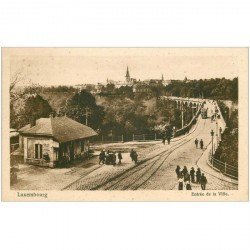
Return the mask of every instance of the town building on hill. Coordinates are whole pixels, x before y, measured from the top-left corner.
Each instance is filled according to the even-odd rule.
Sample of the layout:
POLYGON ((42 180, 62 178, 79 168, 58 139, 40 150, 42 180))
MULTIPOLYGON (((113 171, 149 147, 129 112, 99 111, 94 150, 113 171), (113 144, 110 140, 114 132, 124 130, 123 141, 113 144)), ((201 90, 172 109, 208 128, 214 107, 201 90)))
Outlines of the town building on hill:
POLYGON ((56 167, 87 155, 89 148, 89 138, 97 135, 97 133, 91 128, 75 121, 65 116, 62 117, 39 118, 32 127, 32 125, 27 126, 21 131, 19 130, 20 135, 23 142, 24 162, 28 164, 51 167, 56 167))
POLYGON ((171 80, 164 80, 163 74, 161 79, 146 79, 142 81, 134 81, 133 86, 133 92, 138 93, 150 93, 152 91, 152 87, 158 87, 160 88, 165 86, 171 83, 171 80))

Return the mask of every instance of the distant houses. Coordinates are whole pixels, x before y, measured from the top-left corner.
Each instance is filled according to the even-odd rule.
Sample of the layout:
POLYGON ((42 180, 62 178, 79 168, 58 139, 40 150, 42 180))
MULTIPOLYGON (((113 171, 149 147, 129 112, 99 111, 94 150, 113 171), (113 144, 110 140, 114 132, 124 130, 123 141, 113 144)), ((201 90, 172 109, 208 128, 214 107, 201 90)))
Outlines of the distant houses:
POLYGON ((152 87, 164 87, 173 82, 171 81, 173 80, 164 80, 163 73, 161 78, 157 79, 146 79, 141 81, 140 78, 138 81, 136 78, 132 78, 130 75, 129 68, 127 67, 124 81, 117 81, 107 78, 106 82, 104 83, 92 84, 81 84, 75 85, 76 88, 80 90, 85 90, 93 94, 113 94, 114 90, 112 89, 107 88, 108 85, 114 85, 114 88, 119 88, 123 86, 128 86, 133 88, 133 92, 136 93, 149 93, 152 91, 152 87))
POLYGON ((19 130, 20 136, 19 141, 20 147, 23 151, 24 157, 24 162, 28 164, 51 167, 56 167, 75 160, 76 159, 83 157, 88 154, 89 148, 89 138, 90 138, 98 134, 93 129, 75 121, 67 117, 52 117, 48 118, 39 118, 34 125, 27 125, 19 130))

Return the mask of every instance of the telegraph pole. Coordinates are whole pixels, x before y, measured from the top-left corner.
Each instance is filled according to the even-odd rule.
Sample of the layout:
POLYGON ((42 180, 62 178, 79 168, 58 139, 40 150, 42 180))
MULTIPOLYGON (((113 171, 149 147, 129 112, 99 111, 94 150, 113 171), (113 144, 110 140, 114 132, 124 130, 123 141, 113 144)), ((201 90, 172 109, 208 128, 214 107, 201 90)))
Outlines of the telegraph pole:
POLYGON ((184 113, 183 105, 183 101, 181 104, 181 114, 182 126, 183 129, 184 125, 184 119, 183 114, 184 116, 183 111, 184 113))
POLYGON ((86 116, 85 120, 85 124, 87 127, 88 123, 88 117, 91 113, 92 114, 89 110, 88 106, 86 109, 85 107, 85 118, 86 116))

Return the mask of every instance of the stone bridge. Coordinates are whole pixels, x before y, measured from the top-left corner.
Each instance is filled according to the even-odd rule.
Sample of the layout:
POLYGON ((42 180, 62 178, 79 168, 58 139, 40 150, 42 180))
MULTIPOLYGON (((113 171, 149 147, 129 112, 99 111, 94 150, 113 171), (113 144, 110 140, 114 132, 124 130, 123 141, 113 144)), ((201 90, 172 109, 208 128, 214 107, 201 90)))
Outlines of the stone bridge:
POLYGON ((183 106, 189 106, 187 107, 197 108, 201 106, 204 101, 207 101, 207 99, 193 98, 187 98, 171 96, 165 96, 161 98, 164 99, 175 101, 177 103, 177 107, 180 108, 183 106))

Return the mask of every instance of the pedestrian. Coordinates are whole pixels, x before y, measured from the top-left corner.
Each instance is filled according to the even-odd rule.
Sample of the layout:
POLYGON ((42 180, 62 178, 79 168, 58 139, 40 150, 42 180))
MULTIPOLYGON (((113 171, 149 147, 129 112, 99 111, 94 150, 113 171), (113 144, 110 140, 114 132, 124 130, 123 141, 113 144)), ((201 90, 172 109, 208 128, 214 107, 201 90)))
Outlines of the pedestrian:
POLYGON ((195 145, 197 149, 198 147, 198 139, 196 137, 195 141, 195 145))
POLYGON ((111 156, 112 160, 112 165, 115 166, 116 164, 116 154, 114 153, 113 152, 111 156))
POLYGON ((130 155, 132 162, 134 161, 134 152, 136 152, 132 149, 131 148, 130 155))
POLYGON ((189 181, 190 183, 190 176, 188 171, 187 171, 184 176, 184 180, 185 186, 189 181))
POLYGON ((119 160, 118 164, 121 164, 122 156, 121 152, 119 152, 118 155, 118 160, 119 160))
POLYGON ((111 153, 108 149, 106 156, 106 164, 108 165, 112 165, 113 160, 112 156, 113 158, 112 151, 111 153))
POLYGON ((183 190, 183 177, 181 174, 178 180, 179 184, 178 185, 178 190, 183 190))
POLYGON ((187 182, 186 186, 186 190, 192 190, 190 182, 187 182))
POLYGON ((185 165, 182 171, 183 176, 185 177, 185 176, 188 171, 186 166, 185 165))
POLYGON ((180 175, 180 166, 178 164, 175 171, 176 173, 178 179, 180 175))
POLYGON ((195 181, 195 171, 193 167, 192 167, 190 171, 191 181, 193 184, 195 181))
POLYGON ((171 135, 169 133, 167 137, 168 144, 170 144, 171 139, 171 135))
POLYGON ((203 149, 204 144, 202 138, 200 141, 200 148, 203 149))
POLYGON ((204 174, 203 172, 200 179, 201 189, 204 190, 206 189, 207 179, 205 175, 204 174))
POLYGON ((199 185, 200 184, 201 172, 199 167, 196 172, 196 181, 199 185))
POLYGON ((134 151, 134 161, 136 165, 138 160, 138 155, 136 151, 134 151))
POLYGON ((102 150, 99 155, 99 166, 102 162, 102 164, 105 164, 105 152, 106 151, 102 150))
POLYGON ((162 138, 162 142, 165 146, 165 141, 166 139, 164 134, 162 138))

